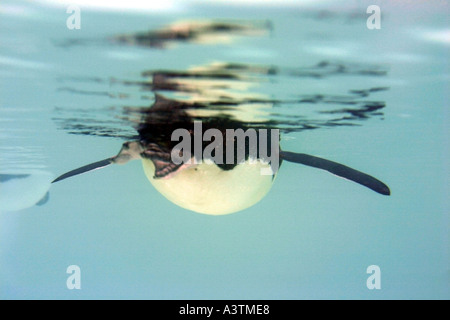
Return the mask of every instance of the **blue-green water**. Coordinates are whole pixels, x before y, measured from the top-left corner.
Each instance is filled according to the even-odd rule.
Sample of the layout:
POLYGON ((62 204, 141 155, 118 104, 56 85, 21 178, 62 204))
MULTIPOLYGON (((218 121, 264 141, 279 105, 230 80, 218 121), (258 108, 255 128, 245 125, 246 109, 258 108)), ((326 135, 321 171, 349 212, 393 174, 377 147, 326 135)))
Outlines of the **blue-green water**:
MULTIPOLYGON (((95 11, 81 6, 81 30, 66 28, 67 6, 51 6, 44 3, 6 0, 0 4, 0 170, 0 295, 1 299, 82 298, 213 299, 392 299, 449 298, 448 206, 448 53, 450 42, 447 1, 410 2, 367 1, 338 1, 309 4, 291 2, 288 7, 252 5, 232 6, 179 2, 163 11, 95 11), (170 203, 149 184, 138 161, 90 173, 50 186, 51 179, 76 167, 117 154, 124 140, 135 133, 123 111, 152 105, 155 92, 136 84, 147 79, 142 72, 160 70, 179 72, 210 66, 214 62, 273 69, 272 74, 256 71, 237 72, 239 86, 225 89, 275 105, 268 115, 284 129, 280 146, 285 150, 322 156, 370 173, 388 184, 393 194, 388 198, 322 171, 284 162, 270 193, 257 205, 238 213, 216 217, 191 212, 170 203), (238 34, 224 40, 213 34, 212 41, 169 41, 160 48, 113 42, 115 36, 158 30, 182 20, 201 21, 205 19, 255 25, 254 33, 238 34), (373 3, 381 7, 381 30, 368 30, 366 8, 373 3), (66 268, 77 264, 81 270, 81 290, 68 290, 66 268), (366 268, 377 264, 381 271, 381 290, 368 290, 366 268), (38 207, 34 205, 50 187, 49 200, 38 207), (381 108, 371 111, 363 108, 375 105, 381 108)), ((178 92, 159 90, 155 93, 170 95, 178 92)))

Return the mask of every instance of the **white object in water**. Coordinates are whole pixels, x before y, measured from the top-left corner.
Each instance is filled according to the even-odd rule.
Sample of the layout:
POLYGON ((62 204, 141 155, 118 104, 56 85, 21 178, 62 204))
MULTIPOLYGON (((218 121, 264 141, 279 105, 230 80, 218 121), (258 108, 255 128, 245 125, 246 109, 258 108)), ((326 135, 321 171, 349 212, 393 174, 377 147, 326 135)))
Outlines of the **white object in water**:
POLYGON ((43 171, 31 171, 33 172, 26 173, 10 172, 0 173, 0 212, 9 211, 17 211, 31 207, 37 204, 44 204, 48 199, 48 194, 54 175, 49 172, 43 171))

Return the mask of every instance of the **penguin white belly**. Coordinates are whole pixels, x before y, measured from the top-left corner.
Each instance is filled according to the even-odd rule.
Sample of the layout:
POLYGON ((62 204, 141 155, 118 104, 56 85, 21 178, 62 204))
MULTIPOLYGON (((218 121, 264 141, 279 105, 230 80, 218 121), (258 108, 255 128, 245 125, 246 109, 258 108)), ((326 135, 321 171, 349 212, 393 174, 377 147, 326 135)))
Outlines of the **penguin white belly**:
POLYGON ((153 162, 147 159, 142 159, 144 170, 147 177, 156 189, 169 200, 183 208, 200 213, 214 215, 222 215, 237 212, 245 209, 257 203, 268 193, 272 186, 274 180, 274 176, 261 174, 261 169, 266 168, 270 168, 270 165, 260 161, 252 163, 247 162, 237 165, 231 170, 223 170, 211 162, 207 163, 205 162, 184 169, 167 179, 154 179, 155 168, 153 162))

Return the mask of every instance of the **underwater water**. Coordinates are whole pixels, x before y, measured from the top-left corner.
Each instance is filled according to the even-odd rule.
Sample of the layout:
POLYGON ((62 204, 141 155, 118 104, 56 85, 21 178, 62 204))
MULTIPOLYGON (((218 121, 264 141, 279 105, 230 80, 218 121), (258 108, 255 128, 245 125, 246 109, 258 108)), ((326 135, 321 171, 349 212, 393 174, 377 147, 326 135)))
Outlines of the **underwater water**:
POLYGON ((80 29, 70 29, 72 12, 65 12, 71 2, 56 5, 49 1, 1 1, 0 6, 0 299, 422 299, 449 299, 449 262, 448 118, 449 48, 448 1, 290 1, 284 7, 273 2, 243 3, 176 1, 133 10, 109 10, 80 4, 80 29), (392 194, 387 197, 318 169, 283 161, 270 192, 260 201, 243 211, 215 217, 187 210, 169 201, 150 184, 139 161, 111 166, 52 184, 53 179, 70 170, 117 155, 124 142, 150 137, 161 143, 162 132, 184 119, 233 121, 250 128, 280 129, 281 150, 315 155, 341 163, 375 176, 389 186, 392 194), (368 29, 366 8, 377 4, 381 10, 381 29, 368 29), (79 266, 81 288, 69 290, 67 267, 79 266), (368 289, 368 266, 379 266, 380 289, 368 289))

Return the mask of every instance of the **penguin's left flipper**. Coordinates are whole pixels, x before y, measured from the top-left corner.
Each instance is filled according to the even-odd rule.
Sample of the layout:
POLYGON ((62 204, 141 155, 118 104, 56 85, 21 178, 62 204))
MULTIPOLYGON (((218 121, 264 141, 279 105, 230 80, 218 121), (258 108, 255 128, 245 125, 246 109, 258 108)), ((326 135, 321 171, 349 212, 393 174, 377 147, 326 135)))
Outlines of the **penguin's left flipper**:
POLYGON ((369 175, 336 162, 313 156, 305 154, 281 151, 279 156, 284 160, 309 166, 329 171, 331 173, 343 178, 353 181, 373 190, 374 191, 383 195, 390 195, 390 189, 386 184, 375 178, 369 175))
POLYGON ((51 182, 53 183, 66 179, 73 176, 85 173, 91 171, 103 168, 113 163, 113 159, 112 158, 108 158, 108 159, 103 160, 93 163, 84 166, 73 170, 66 173, 58 177, 54 180, 51 182))

